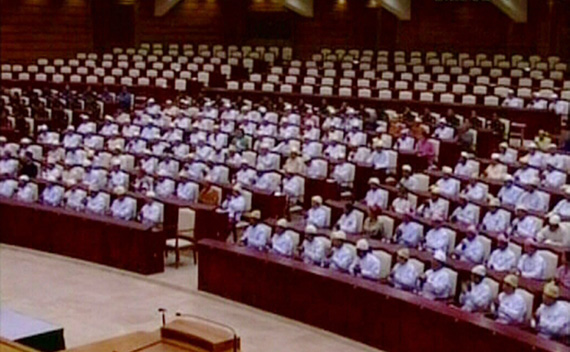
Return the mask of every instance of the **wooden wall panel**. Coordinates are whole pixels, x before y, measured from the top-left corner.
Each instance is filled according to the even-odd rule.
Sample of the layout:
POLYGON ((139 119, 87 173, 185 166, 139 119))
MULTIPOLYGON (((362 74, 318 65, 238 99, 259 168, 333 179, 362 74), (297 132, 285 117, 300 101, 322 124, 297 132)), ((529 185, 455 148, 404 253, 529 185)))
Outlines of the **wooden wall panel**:
POLYGON ((0 58, 2 62, 13 61, 32 61, 39 57, 53 58, 58 57, 72 57, 76 52, 92 50, 92 30, 89 0, 2 0, 0 10, 0 58))

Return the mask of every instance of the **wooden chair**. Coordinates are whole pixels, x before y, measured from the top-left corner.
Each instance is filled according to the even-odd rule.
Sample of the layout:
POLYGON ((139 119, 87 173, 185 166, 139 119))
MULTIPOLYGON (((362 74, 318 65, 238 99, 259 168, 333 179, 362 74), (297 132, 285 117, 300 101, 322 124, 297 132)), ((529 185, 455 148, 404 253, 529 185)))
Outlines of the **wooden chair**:
POLYGON ((173 250, 175 253, 175 267, 178 268, 180 261, 180 250, 191 250, 193 253, 193 261, 195 265, 197 261, 196 241, 194 236, 195 220, 195 212, 188 208, 183 208, 179 210, 179 216, 177 229, 175 237, 166 240, 166 244, 165 257, 169 251, 173 250))

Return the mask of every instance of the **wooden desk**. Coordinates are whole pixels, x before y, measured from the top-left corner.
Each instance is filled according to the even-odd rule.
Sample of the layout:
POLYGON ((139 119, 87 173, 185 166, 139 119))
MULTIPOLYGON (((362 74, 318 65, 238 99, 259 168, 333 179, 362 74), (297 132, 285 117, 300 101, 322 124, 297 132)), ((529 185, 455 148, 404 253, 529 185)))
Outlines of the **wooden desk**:
POLYGON ((477 314, 473 314, 384 285, 278 256, 211 240, 204 240, 199 243, 200 258, 198 285, 200 290, 215 294, 319 327, 384 350, 393 351, 510 351, 514 352, 537 351, 567 351, 567 346, 541 338, 535 334, 515 327, 502 325, 477 314))
POLYGON ((106 216, 78 213, 70 210, 33 203, 25 203, 10 199, 0 199, 0 221, 2 228, 0 235, 0 242, 44 251, 68 256, 143 274, 152 274, 164 271, 164 263, 163 254, 165 242, 164 232, 153 229, 150 225, 116 219, 106 216))

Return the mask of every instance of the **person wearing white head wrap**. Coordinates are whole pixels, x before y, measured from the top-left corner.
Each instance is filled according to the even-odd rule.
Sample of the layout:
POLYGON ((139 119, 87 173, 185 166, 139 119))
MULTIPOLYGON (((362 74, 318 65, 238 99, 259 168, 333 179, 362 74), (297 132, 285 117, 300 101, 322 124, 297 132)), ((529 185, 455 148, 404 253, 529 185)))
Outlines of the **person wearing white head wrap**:
POLYGON ((157 174, 171 177, 175 177, 178 174, 179 170, 179 162, 173 158, 168 155, 160 161, 159 162, 157 166, 157 174))
POLYGON ((271 227, 264 223, 260 222, 261 217, 261 213, 259 210, 255 210, 250 213, 249 220, 250 224, 245 230, 240 241, 245 244, 249 247, 255 248, 261 250, 265 250, 269 243, 270 238, 271 234, 271 227))
POLYGON ((492 232, 497 233, 501 233, 506 231, 509 225, 510 213, 500 207, 500 202, 497 198, 493 198, 489 201, 490 209, 486 213, 481 223, 481 229, 492 232))
POLYGON ((286 161, 282 169, 286 172, 302 175, 305 174, 306 168, 305 163, 303 159, 300 155, 299 149, 292 149, 289 157, 286 161))
POLYGON ((541 151, 537 149, 537 145, 533 142, 530 142, 532 143, 528 146, 529 150, 529 153, 520 158, 519 161, 524 164, 526 164, 539 168, 543 167, 544 164, 546 160, 546 155, 541 151))
POLYGON ((360 211, 354 208, 354 207, 351 203, 347 203, 344 208, 344 212, 343 213, 338 220, 335 227, 346 233, 358 233, 358 215, 357 215, 360 211))
POLYGON ((525 207, 520 204, 516 205, 516 217, 512 220, 510 230, 510 235, 521 238, 529 238, 536 239, 536 237, 541 228, 542 221, 537 217, 526 212, 525 207))
POLYGON ((54 183, 58 179, 53 176, 46 180, 50 183, 43 189, 41 196, 40 201, 44 204, 56 207, 61 205, 64 197, 65 190, 61 185, 54 183))
POLYGON ((566 338, 570 337, 570 304, 559 299, 560 291, 559 287, 553 282, 550 282, 544 285, 542 303, 537 310, 535 314, 536 324, 536 329, 540 336, 552 339, 558 339, 563 341, 566 338))
POLYGON ((548 244, 566 247, 570 247, 570 227, 568 223, 561 223, 560 215, 551 215, 548 219, 548 224, 541 229, 537 235, 537 240, 540 242, 544 242, 548 244))
POLYGON ((504 184, 499 191, 497 195, 501 203, 501 204, 509 206, 516 206, 520 198, 524 192, 524 189, 515 184, 514 184, 512 176, 506 175, 504 184))
POLYGON ((396 288, 408 291, 416 290, 419 276, 419 273, 413 263, 409 260, 410 256, 409 249, 405 248, 400 248, 397 253, 397 262, 393 268, 390 274, 389 279, 390 283, 396 288))
POLYGON ((464 198, 460 198, 459 203, 455 210, 451 213, 450 219, 454 222, 465 225, 477 225, 479 220, 478 216, 480 212, 480 207, 468 201, 464 198))
POLYGON ((414 150, 415 141, 414 137, 410 134, 410 132, 407 128, 403 130, 402 130, 400 135, 397 139, 394 144, 394 149, 401 151, 404 151, 413 152, 414 150))
POLYGON ((524 185, 534 184, 538 184, 540 181, 540 177, 539 170, 536 168, 529 166, 525 166, 523 167, 518 169, 514 174, 514 178, 520 183, 524 185))
POLYGON ((307 212, 307 223, 314 226, 318 228, 324 228, 328 226, 327 221, 329 218, 330 213, 326 209, 322 204, 322 198, 319 196, 313 196, 311 200, 311 204, 312 204, 311 208, 307 212))
POLYGON ((442 219, 437 219, 435 226, 427 232, 425 239, 424 248, 428 251, 434 253, 439 250, 443 251, 444 253, 448 253, 450 239, 452 230, 446 227, 442 219))
POLYGON ((295 242, 298 242, 299 235, 295 232, 285 228, 289 225, 286 219, 279 219, 276 224, 276 230, 271 240, 271 248, 272 252, 288 257, 293 256, 295 248, 295 242))
POLYGON ((565 194, 565 198, 561 199, 555 206, 551 212, 550 214, 556 214, 562 217, 566 218, 570 217, 570 187, 567 187, 564 192, 565 194))
POLYGON ((83 211, 85 208, 87 194, 85 190, 76 186, 75 185, 75 180, 71 179, 65 183, 70 187, 64 196, 66 202, 65 206, 69 209, 77 211, 83 211))
POLYGON ((308 264, 313 264, 323 266, 326 264, 326 253, 330 245, 330 240, 324 237, 320 236, 315 236, 317 233, 317 228, 312 225, 307 225, 305 228, 305 238, 302 245, 301 250, 302 250, 301 257, 304 262, 308 264))
POLYGON ((329 266, 334 270, 342 272, 348 272, 356 259, 356 252, 354 246, 351 244, 344 242, 346 239, 346 234, 342 231, 333 231, 331 234, 332 246, 333 246, 331 255, 329 259, 329 266))
POLYGON ((222 209, 227 209, 229 217, 231 221, 236 222, 240 221, 242 215, 246 210, 246 200, 243 194, 242 188, 240 184, 235 184, 232 189, 232 192, 228 196, 226 200, 222 204, 222 209))
POLYGON ((501 156, 499 153, 493 153, 491 156, 491 161, 485 170, 483 174, 484 177, 489 179, 496 180, 502 180, 508 171, 507 165, 500 162, 501 156))
POLYGON ((155 200, 156 194, 151 191, 147 191, 146 194, 147 199, 146 202, 141 209, 138 215, 138 219, 143 223, 150 224, 154 226, 162 222, 163 212, 164 206, 160 203, 155 200))
POLYGON ((459 176, 470 177, 477 177, 476 172, 474 164, 470 159, 469 153, 465 152, 461 152, 460 158, 459 159, 454 169, 454 174, 459 176))
POLYGON ((523 255, 519 259, 517 266, 517 268, 520 273, 521 277, 532 279, 541 280, 545 280, 546 262, 542 255, 538 252, 537 248, 536 243, 532 238, 527 238, 524 243, 523 255))
POLYGON ((114 158, 111 163, 112 163, 112 168, 109 174, 109 178, 107 186, 108 188, 113 189, 117 187, 121 187, 128 188, 129 184, 129 174, 122 170, 121 169, 121 160, 118 158, 114 158))
POLYGON ((100 215, 104 215, 107 211, 109 196, 106 192, 99 192, 99 187, 96 185, 89 185, 89 193, 87 197, 87 202, 85 210, 88 212, 100 215))
POLYGON ((403 245, 407 247, 414 248, 418 247, 423 238, 423 226, 418 223, 414 221, 411 221, 411 217, 408 215, 404 215, 403 221, 398 226, 395 230, 395 241, 399 244, 403 245))
POLYGON ((390 165, 389 149, 384 149, 384 142, 380 139, 375 139, 373 143, 373 151, 368 158, 367 163, 372 165, 372 167, 376 170, 388 168, 390 165))
POLYGON ((37 201, 37 186, 35 183, 31 182, 29 177, 25 175, 21 175, 18 180, 19 185, 15 195, 16 199, 23 202, 30 203, 37 201))
POLYGON ((306 140, 319 140, 320 138, 321 130, 317 127, 314 124, 311 120, 308 120, 303 133, 303 139, 306 140))
POLYGON ((534 92, 536 93, 533 93, 533 97, 532 101, 528 103, 527 107, 528 109, 541 110, 546 110, 548 107, 548 101, 540 96, 538 92, 534 92))
POLYGON ((406 190, 402 188, 399 192, 398 197, 393 200, 391 205, 391 209, 395 212, 399 214, 408 214, 413 212, 414 210, 412 204, 409 199, 408 194, 406 190))
POLYGON ((439 196, 440 195, 440 191, 439 187, 435 186, 431 188, 431 198, 419 207, 417 213, 423 217, 429 219, 437 219, 435 218, 443 219, 447 218, 449 205, 449 201, 439 196))
POLYGON ((452 196, 458 196, 460 189, 460 181, 452 177, 451 178, 452 169, 447 166, 442 167, 443 177, 438 180, 435 185, 437 186, 441 195, 452 196))
POLYGON ((119 128, 118 124, 115 123, 113 118, 111 116, 107 115, 105 117, 105 121, 103 125, 99 130, 99 134, 105 136, 105 137, 109 137, 120 134, 119 128))
POLYGON ((18 188, 18 181, 15 180, 10 178, 8 178, 0 180, 0 197, 9 198, 11 198, 14 194, 18 188))
POLYGON ((256 134, 258 136, 273 137, 277 137, 277 125, 274 124, 267 121, 264 121, 258 126, 256 134))
POLYGON ((81 124, 77 127, 77 132, 81 134, 95 134, 97 131, 97 126, 95 122, 93 121, 89 121, 89 117, 86 115, 81 115, 82 120, 81 124))
POLYGON ((336 160, 344 160, 346 157, 346 146, 335 141, 331 141, 326 147, 323 152, 324 156, 328 157, 329 159, 336 160))
POLYGON ((78 133, 76 133, 73 127, 74 126, 69 126, 64 135, 62 142, 63 147, 67 149, 73 148, 77 148, 81 146, 83 139, 82 135, 78 133))
POLYGON ((567 177, 566 173, 562 171, 557 169, 549 162, 547 165, 547 169, 542 172, 542 177, 541 184, 546 187, 554 189, 560 189, 564 185, 565 185, 567 181, 567 177))
POLYGON ((98 190, 103 188, 107 185, 108 179, 107 181, 108 174, 107 170, 102 167, 92 167, 84 174, 82 183, 88 186, 95 186, 98 190))
POLYGON ((515 108, 520 109, 524 108, 524 103, 523 99, 520 98, 515 96, 513 90, 509 89, 507 96, 503 101, 501 105, 504 107, 515 108))
POLYGON ((17 175, 20 164, 18 159, 11 156, 9 151, 5 150, 3 155, 0 156, 0 175, 3 176, 15 176, 17 175))
POLYGON ((118 187, 113 190, 117 198, 113 201, 110 209, 112 217, 128 221, 135 219, 136 213, 137 204, 135 199, 126 195, 126 189, 122 187, 118 187))
POLYGON ((349 272, 353 275, 362 277, 367 279, 374 280, 379 280, 381 272, 381 264, 380 260, 373 252, 369 245, 368 241, 365 239, 359 239, 356 244, 357 255, 355 259, 349 268, 349 272))
POLYGON ((161 175, 157 178, 155 182, 154 191, 155 191, 157 196, 164 198, 167 198, 173 195, 176 190, 176 185, 174 180, 166 176, 161 175))
POLYGON ((462 310, 470 312, 478 312, 485 313, 489 311, 493 297, 491 288, 485 280, 486 270, 483 265, 475 265, 471 271, 471 281, 463 287, 459 300, 462 310))
POLYGON ((533 183, 527 186, 527 192, 523 193, 518 202, 524 209, 539 212, 546 212, 548 209, 548 204, 546 200, 547 195, 542 192, 537 190, 537 187, 535 183, 533 183))
POLYGON ((144 156, 140 160, 140 168, 150 175, 154 175, 157 169, 158 163, 158 158, 152 155, 152 152, 147 149, 143 152, 144 156))
POLYGON ((468 262, 472 264, 481 264, 484 260, 485 251, 483 243, 478 235, 477 230, 475 226, 470 226, 467 231, 466 237, 455 247, 454 253, 460 260, 468 262))
POLYGON ((299 175, 289 173, 285 173, 284 177, 282 179, 282 187, 283 193, 289 197, 289 204, 295 204, 301 200, 302 192, 303 194, 304 181, 303 177, 299 175))
POLYGON ((483 202, 487 196, 488 188, 483 182, 479 182, 475 179, 470 179, 465 189, 461 192, 461 196, 463 196, 470 201, 483 202))
POLYGON ((380 182, 378 178, 374 177, 369 179, 368 184, 370 185, 370 189, 368 190, 364 199, 363 200, 367 207, 372 208, 380 208, 384 209, 387 208, 389 195, 387 191, 383 189, 379 188, 380 182))
POLYGON ((424 283, 422 287, 421 295, 432 300, 442 300, 450 298, 453 294, 451 284, 451 277, 449 273, 445 268, 446 256, 445 252, 439 250, 434 253, 432 261, 432 267, 421 276, 424 283))
POLYGON ((517 260, 516 254, 513 251, 509 246, 509 242, 507 237, 502 234, 498 236, 498 241, 497 248, 492 251, 487 262, 487 267, 492 270, 500 272, 511 272, 516 268, 517 260))
POLYGON ((279 161, 280 159, 278 155, 273 153, 269 152, 269 144, 262 143, 260 146, 258 156, 257 154, 256 168, 261 171, 276 170, 279 168, 279 161))

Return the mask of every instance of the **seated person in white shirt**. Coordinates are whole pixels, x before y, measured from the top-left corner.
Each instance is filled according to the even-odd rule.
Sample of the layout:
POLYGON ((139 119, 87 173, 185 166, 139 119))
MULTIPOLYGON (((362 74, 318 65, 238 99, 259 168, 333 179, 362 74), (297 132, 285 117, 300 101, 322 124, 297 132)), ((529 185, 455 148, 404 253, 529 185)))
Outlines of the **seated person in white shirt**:
POLYGON ((545 161, 545 154, 537 149, 537 147, 536 143, 532 142, 528 145, 528 150, 529 150, 528 154, 525 155, 518 160, 522 163, 539 168, 541 168, 542 167, 545 161))
POLYGON ((150 224, 154 226, 159 225, 162 221, 162 204, 154 200, 155 193, 151 191, 146 193, 147 200, 141 209, 138 215, 138 220, 146 224, 150 224))
POLYGON ((545 198, 541 192, 537 190, 537 184, 531 183, 526 187, 527 191, 523 193, 518 202, 524 209, 537 212, 546 212, 548 209, 548 205, 545 198))
POLYGON ((307 216, 306 223, 314 226, 318 228, 324 228, 328 226, 327 221, 328 213, 324 206, 322 205, 323 201, 320 196, 313 196, 311 200, 311 208, 307 212, 307 216))
POLYGON ((446 140, 451 140, 454 138, 455 134, 455 130, 453 126, 449 125, 443 120, 441 120, 436 126, 432 136, 437 139, 446 140))
POLYGON ((516 255, 513 250, 509 246, 509 240, 504 234, 500 234, 497 239, 497 248, 492 251, 487 262, 487 267, 492 270, 500 272, 513 272, 516 268, 517 263, 517 259, 516 255))
POLYGON ((20 201, 30 203, 36 201, 37 194, 35 194, 34 187, 35 183, 30 182, 30 178, 26 175, 21 175, 18 179, 18 187, 15 193, 15 198, 20 201))
POLYGON ((280 165, 276 165, 274 157, 276 155, 269 152, 269 147, 266 143, 262 143, 259 148, 259 152, 257 156, 256 169, 261 171, 270 170, 276 170, 280 165))
POLYGON ((295 249, 294 238, 299 236, 294 231, 287 229, 288 223, 286 219, 283 218, 278 220, 276 224, 276 228, 271 240, 271 252, 288 257, 292 257, 294 253, 295 249))
POLYGON ((0 160, 0 175, 3 176, 15 176, 18 172, 19 167, 19 163, 18 159, 14 158, 8 150, 6 150, 0 160))
POLYGON ((350 146, 355 146, 353 147, 364 145, 366 144, 366 134, 362 131, 356 126, 352 126, 347 134, 345 138, 345 142, 350 146))
POLYGON ((174 195, 176 185, 174 180, 166 176, 157 176, 155 183, 154 190, 157 196, 164 198, 166 198, 170 197, 174 195))
POLYGON ((548 219, 548 224, 539 231, 537 235, 537 241, 556 246, 570 247, 570 223, 561 223, 561 218, 557 215, 551 215, 548 219))
POLYGON ((261 217, 261 212, 258 210, 253 210, 249 215, 249 221, 250 225, 245 229, 241 238, 239 242, 251 248, 255 248, 259 250, 264 250, 268 247, 270 239, 271 233, 271 227, 265 224, 260 221, 261 217))
POLYGON ((203 180, 209 172, 209 168, 207 164, 202 161, 197 160, 190 163, 185 164, 184 169, 180 171, 179 176, 186 177, 199 181, 203 180))
POLYGON ((541 336, 551 339, 563 341, 570 336, 570 304, 559 299, 560 293, 559 287, 553 282, 549 282, 548 284, 544 285, 543 290, 542 303, 536 311, 534 316, 536 321, 535 328, 540 336, 541 336))
POLYGON ((196 202, 198 198, 198 189, 197 184, 187 177, 182 176, 176 187, 176 196, 181 199, 192 202, 196 202))
POLYGON ((111 206, 111 213, 112 217, 120 219, 129 221, 134 219, 136 215, 136 199, 126 196, 126 189, 122 187, 117 187, 114 191, 116 198, 113 202, 111 206))
POLYGON ((388 168, 389 164, 389 156, 388 151, 390 150, 384 147, 384 142, 380 139, 375 139, 373 145, 374 149, 368 158, 367 163, 372 165, 375 170, 384 169, 388 168))
POLYGON ((394 242, 411 248, 415 248, 419 246, 423 239, 423 229, 421 225, 414 221, 413 222, 410 214, 404 214, 403 219, 399 226, 395 230, 394 242))
POLYGON ((570 218, 570 187, 567 187, 564 192, 564 198, 562 199, 558 202, 550 213, 551 214, 556 214, 563 218, 570 218))
POLYGON ((514 183, 514 178, 510 175, 506 175, 504 184, 501 188, 498 193, 498 197, 502 205, 511 206, 515 206, 519 203, 520 198, 524 192, 524 189, 514 183))
POLYGON ((278 192, 280 187, 279 181, 279 177, 275 177, 275 173, 271 171, 265 172, 259 171, 257 174, 258 176, 253 186, 255 189, 271 193, 278 192))
POLYGON ((484 260, 484 247, 483 243, 478 235, 477 230, 475 226, 470 226, 466 232, 466 236, 456 247, 453 254, 460 260, 468 262, 472 264, 482 264, 484 260))
POLYGON ((479 208, 473 204, 468 202, 466 198, 460 196, 459 203, 457 207, 451 215, 450 219, 452 222, 460 224, 465 226, 472 225, 478 225, 478 217, 477 213, 479 208))
POLYGON ((324 156, 330 158, 328 159, 337 160, 341 160, 345 159, 346 155, 346 147, 342 144, 339 143, 333 139, 324 150, 323 152, 324 156))
POLYGON ((427 232, 424 243, 423 248, 428 251, 433 253, 437 251, 437 250, 441 250, 446 253, 449 251, 450 238, 453 231, 447 227, 442 219, 434 219, 434 227, 427 232))
POLYGON ((195 159, 205 161, 209 161, 212 156, 215 152, 211 145, 207 145, 205 140, 200 139, 198 142, 195 152, 195 159))
POLYGON ((511 164, 517 161, 516 159, 517 155, 517 154, 516 150, 512 149, 510 149, 507 142, 503 142, 499 144, 499 157, 500 155, 499 161, 502 163, 507 164, 511 164))
POLYGON ((459 300, 462 311, 487 313, 489 311, 493 297, 492 290, 485 280, 486 272, 486 268, 482 265, 476 265, 471 270, 471 280, 462 286, 462 291, 459 300))
POLYGON ((428 219, 435 219, 437 218, 442 219, 446 219, 449 205, 448 201, 440 197, 440 191, 439 187, 435 186, 431 188, 431 198, 424 203, 418 207, 417 213, 421 216, 428 219))
POLYGON ((140 168, 144 169, 146 173, 150 175, 154 175, 156 171, 158 164, 158 158, 154 156, 150 150, 146 149, 144 152, 144 155, 140 160, 139 164, 140 168))
POLYGON ((518 276, 509 273, 503 280, 502 291, 497 298, 496 321, 505 324, 514 325, 518 325, 524 322, 526 315, 527 307, 525 299, 520 293, 515 290, 518 288, 518 276))
POLYGON ((470 179, 465 189, 461 192, 461 196, 463 196, 470 201, 484 202, 486 198, 487 194, 487 190, 485 186, 481 183, 476 180, 478 179, 470 179))
POLYGON ((121 161, 117 158, 113 159, 111 171, 109 173, 108 181, 107 186, 110 190, 118 187, 128 188, 129 184, 129 174, 121 170, 121 161))
POLYGON ((402 176, 399 182, 399 186, 404 188, 410 191, 416 190, 418 186, 418 183, 416 179, 412 173, 412 169, 411 166, 406 164, 402 166, 402 176))
POLYGON ((289 157, 284 164, 283 169, 285 172, 289 172, 301 175, 305 174, 305 170, 306 168, 305 163, 303 159, 300 155, 299 149, 292 149, 289 157))
POLYGON ((308 166, 306 170, 306 175, 308 178, 315 179, 324 179, 327 177, 328 171, 328 165, 326 161, 322 159, 314 158, 316 159, 311 159, 308 166))
POLYGON ((434 300, 446 300, 453 296, 454 292, 452 292, 451 281, 451 277, 445 268, 446 258, 445 252, 439 250, 434 253, 431 263, 431 268, 424 273, 420 278, 422 284, 422 288, 420 294, 425 297, 434 300))
POLYGON ((227 150, 227 154, 225 162, 229 167, 233 168, 237 168, 241 166, 244 161, 242 157, 235 146, 234 145, 230 145, 227 150))
POLYGON ((357 233, 359 229, 358 228, 358 218, 357 213, 360 210, 355 209, 353 205, 350 202, 345 205, 344 212, 340 217, 335 226, 335 228, 340 230, 346 233, 357 233))
POLYGON ((242 185, 247 186, 252 186, 256 182, 257 176, 257 171, 249 166, 247 163, 243 163, 238 171, 235 175, 235 179, 234 181, 242 185))
POLYGON ((89 121, 89 116, 81 113, 80 117, 82 121, 77 130, 77 132, 83 134, 92 133, 96 133, 96 129, 97 127, 94 121, 89 121))
POLYGON ((548 107, 548 101, 543 98, 541 98, 538 92, 534 92, 536 93, 533 93, 533 97, 532 101, 528 103, 527 108, 531 109, 540 110, 546 110, 548 107))
POLYGON ((78 211, 82 211, 85 209, 86 201, 87 192, 78 186, 73 179, 71 179, 65 182, 68 189, 64 196, 65 202, 65 208, 73 210, 78 211))
POLYGON ((449 166, 444 166, 442 169, 443 176, 436 182, 436 186, 439 188, 440 194, 448 196, 455 196, 459 195, 460 187, 460 181, 452 177, 451 178, 452 170, 449 166))
POLYGON ((353 179, 350 179, 355 175, 351 175, 351 170, 353 170, 353 164, 349 162, 345 161, 335 165, 332 173, 331 178, 335 180, 339 185, 344 186, 351 186, 353 179))
POLYGON ((454 169, 454 174, 459 176, 470 177, 475 177, 478 176, 474 173, 477 171, 473 169, 472 163, 469 162, 470 157, 468 153, 466 152, 461 152, 460 157, 454 169))
POLYGON ((291 204, 295 204, 298 202, 303 200, 301 198, 303 190, 303 177, 289 172, 285 172, 285 174, 282 180, 282 190, 285 195, 288 196, 289 202, 291 204))
POLYGON ((538 280, 545 280, 546 262, 544 259, 539 253, 537 249, 536 242, 530 238, 525 240, 523 254, 519 259, 517 266, 518 271, 521 277, 526 278, 538 280))
POLYGON ((534 184, 538 184, 540 181, 540 177, 539 170, 533 167, 529 166, 524 166, 516 171, 514 174, 514 177, 517 182, 524 185, 534 184))
POLYGON ((328 259, 329 267, 334 270, 341 272, 349 273, 352 265, 356 259, 356 254, 353 246, 346 242, 346 234, 342 231, 332 231, 331 235, 332 249, 330 257, 328 259))
POLYGON ((376 281, 380 279, 381 269, 381 264, 380 260, 373 252, 369 245, 368 241, 365 239, 359 239, 356 244, 357 255, 350 267, 349 270, 352 275, 358 276, 367 279, 376 281))
POLYGON ((566 173, 562 171, 555 168, 551 163, 547 163, 547 169, 542 172, 542 176, 541 185, 546 187, 555 189, 559 189, 566 184, 567 177, 566 173))
POLYGON ((320 138, 320 134, 321 132, 319 128, 314 126, 314 122, 312 120, 308 120, 305 122, 305 126, 303 134, 303 139, 313 140, 317 140, 320 138))
POLYGON ((61 205, 63 200, 65 191, 64 187, 54 182, 57 182, 57 178, 52 176, 47 179, 48 183, 42 192, 41 198, 40 199, 41 203, 52 206, 56 207, 61 205))
POLYGON ((179 162, 172 158, 171 151, 170 149, 165 151, 166 155, 165 155, 163 160, 158 163, 157 170, 157 174, 171 177, 175 177, 178 172, 179 162))
POLYGON ((519 98, 514 95, 514 91, 511 89, 508 90, 507 96, 503 101, 501 105, 504 107, 517 108, 521 109, 524 108, 524 101, 520 98, 519 98))
POLYGON ((508 170, 507 165, 500 163, 500 154, 494 152, 491 156, 491 161, 483 173, 483 177, 494 180, 503 180, 505 175, 506 175, 508 170))
POLYGON ((243 190, 240 184, 235 184, 232 188, 231 192, 223 202, 222 201, 221 209, 226 210, 228 213, 229 220, 234 223, 240 222, 242 214, 246 211, 246 200, 243 194, 243 190))
POLYGON ((496 198, 492 198, 489 202, 489 208, 484 217, 480 225, 480 229, 486 231, 497 233, 501 233, 505 232, 508 228, 509 224, 509 213, 505 210, 499 207, 501 202, 496 198))
POLYGON ((408 197, 408 193, 406 189, 402 188, 401 188, 399 192, 398 197, 394 199, 391 205, 391 209, 395 212, 401 214, 410 214, 414 212, 414 210, 410 201, 408 197))
POLYGON ((379 208, 384 209, 387 207, 389 194, 386 190, 380 188, 380 182, 378 178, 372 176, 368 182, 370 188, 367 192, 365 197, 363 201, 366 205, 368 207, 372 209, 377 209, 379 208))
POLYGON ((95 214, 102 215, 106 214, 108 210, 107 208, 108 204, 107 203, 107 199, 108 195, 104 192, 100 192, 100 189, 95 185, 91 185, 89 189, 86 201, 87 201, 86 208, 85 207, 86 212, 95 214))
POLYGON ((67 149, 72 148, 77 148, 81 145, 83 138, 81 135, 75 132, 75 128, 72 126, 68 126, 63 136, 62 143, 63 147, 67 149))
POLYGON ((154 190, 154 178, 150 175, 146 173, 143 169, 139 169, 138 168, 136 177, 133 183, 133 191, 139 193, 145 193, 150 190, 154 190))
POLYGON ((419 276, 419 272, 409 259, 410 257, 410 253, 408 248, 402 248, 397 251, 397 262, 394 266, 392 270, 388 279, 390 283, 396 288, 401 289, 407 291, 414 291, 417 287, 418 280, 419 276))
POLYGON ((415 140, 411 135, 409 129, 406 128, 401 131, 400 135, 394 144, 394 149, 401 151, 409 152, 413 152, 414 150, 415 140))
POLYGON ((318 141, 305 141, 302 148, 303 159, 308 160, 312 158, 321 157, 322 155, 322 144, 318 141))
POLYGON ((519 204, 516 208, 516 217, 512 220, 510 229, 509 230, 510 235, 515 237, 536 239, 537 235, 541 228, 541 223, 540 219, 534 216, 529 214, 523 206, 519 204))
POLYGON ((327 245, 328 239, 320 236, 316 236, 317 232, 317 228, 310 224, 305 227, 305 237, 302 246, 300 247, 301 253, 301 258, 305 264, 313 264, 321 266, 325 266, 327 257, 327 245))

